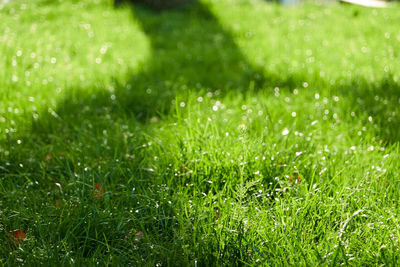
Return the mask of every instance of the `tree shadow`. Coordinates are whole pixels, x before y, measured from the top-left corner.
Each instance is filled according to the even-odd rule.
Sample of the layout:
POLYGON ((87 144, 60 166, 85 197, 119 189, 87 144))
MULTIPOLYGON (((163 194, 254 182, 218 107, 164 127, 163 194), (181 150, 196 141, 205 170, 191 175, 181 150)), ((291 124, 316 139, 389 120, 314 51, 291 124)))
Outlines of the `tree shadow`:
MULTIPOLYGON (((245 95, 248 90, 260 90, 273 92, 273 87, 278 87, 282 90, 291 91, 302 86, 302 81, 309 81, 309 88, 330 87, 330 93, 343 96, 343 100, 349 102, 349 107, 354 108, 366 117, 373 116, 379 125, 375 130, 377 137, 389 144, 400 140, 395 121, 397 117, 390 114, 397 104, 400 96, 399 84, 389 75, 375 82, 367 81, 364 76, 333 85, 322 78, 302 73, 280 76, 275 73, 266 72, 263 68, 256 66, 249 61, 237 45, 229 30, 225 29, 205 3, 195 2, 172 9, 155 10, 139 4, 129 4, 122 7, 131 9, 133 18, 139 25, 150 41, 151 55, 139 72, 128 76, 126 81, 114 80, 114 91, 100 90, 94 94, 79 89, 73 90, 78 96, 68 95, 58 103, 57 114, 66 119, 72 110, 85 111, 82 117, 86 121, 95 120, 101 115, 107 115, 116 120, 122 114, 145 124, 152 119, 166 116, 175 106, 174 101, 176 97, 183 99, 191 92, 195 91, 201 94, 208 92, 218 92, 221 97, 228 93, 245 95)), ((71 118, 75 125, 77 121, 76 118, 71 118)))
POLYGON ((134 19, 138 21, 150 41, 152 54, 150 59, 143 68, 142 72, 130 78, 131 89, 127 89, 117 85, 115 93, 117 99, 121 100, 120 105, 125 108, 128 113, 133 113, 137 119, 147 119, 158 113, 162 114, 168 112, 172 101, 178 94, 184 96, 189 90, 217 91, 222 95, 232 90, 238 93, 242 93, 249 88, 251 82, 253 87, 260 88, 264 81, 262 70, 251 65, 237 46, 228 31, 223 28, 207 6, 199 2, 195 2, 178 8, 165 10, 154 10, 141 5, 130 5, 134 19))
MULTIPOLYGON (((174 9, 154 10, 142 5, 132 4, 122 7, 131 9, 133 18, 137 21, 149 39, 151 47, 151 56, 138 73, 131 74, 126 81, 114 80, 114 86, 111 92, 102 88, 93 93, 80 88, 72 88, 57 104, 57 109, 53 112, 45 112, 39 120, 34 122, 28 138, 35 137, 38 143, 52 143, 50 136, 65 140, 80 141, 83 128, 91 135, 87 125, 97 124, 92 129, 100 128, 107 129, 109 125, 105 118, 112 121, 131 120, 143 125, 167 115, 175 106, 173 102, 177 96, 183 98, 191 92, 195 91, 201 94, 208 92, 218 92, 222 98, 227 93, 244 94, 249 90, 270 90, 272 95, 272 88, 276 86, 288 91, 301 86, 302 81, 311 80, 303 73, 295 73, 283 79, 275 74, 270 73, 250 63, 237 45, 228 30, 224 28, 206 4, 200 2, 196 2, 174 9)), ((338 94, 353 107, 367 118, 371 115, 377 121, 376 136, 388 144, 400 141, 398 116, 392 115, 400 97, 400 85, 390 76, 379 81, 372 83, 360 78, 348 81, 341 85, 331 85, 322 78, 315 78, 309 87, 330 87, 330 94, 338 94)))
MULTIPOLYGON (((111 123, 121 121, 124 125, 128 121, 136 127, 135 134, 153 119, 158 120, 175 107, 172 103, 177 96, 184 98, 193 91, 203 94, 210 92, 218 92, 220 96, 231 92, 242 94, 251 88, 256 90, 262 87, 266 80, 261 69, 251 65, 238 47, 231 35, 219 22, 208 6, 200 2, 195 2, 175 9, 161 10, 154 10, 141 5, 130 5, 123 7, 131 9, 133 18, 138 22, 150 40, 151 48, 151 57, 138 73, 131 74, 126 81, 114 80, 112 92, 101 88, 89 91, 83 88, 69 88, 62 99, 58 101, 56 110, 43 110, 38 120, 33 120, 31 129, 23 136, 17 137, 25 141, 16 148, 12 142, 5 140, 5 147, 11 154, 3 161, 10 163, 24 162, 24 169, 31 165, 33 170, 40 163, 34 158, 44 158, 34 147, 50 146, 53 151, 66 150, 65 143, 81 143, 88 135, 93 144, 81 144, 88 149, 95 148, 94 154, 108 153, 107 150, 101 150, 97 144, 104 134, 99 129, 109 130, 111 123)), ((0 170, 6 173, 21 172, 20 167, 14 165, 0 170)), ((114 147, 121 146, 115 139, 114 147)))
MULTIPOLYGON (((151 47, 151 57, 141 67, 141 71, 128 76, 126 81, 114 80, 113 91, 99 90, 95 93, 79 89, 72 89, 63 99, 58 102, 56 113, 62 118, 69 117, 71 110, 81 111, 86 110, 84 118, 88 119, 93 114, 95 119, 99 114, 106 112, 111 116, 124 114, 141 122, 145 123, 155 116, 159 117, 167 114, 175 106, 170 103, 178 96, 185 98, 190 91, 217 92, 222 96, 229 92, 243 93, 250 88, 261 88, 266 80, 263 74, 263 70, 250 64, 238 47, 229 32, 223 28, 207 6, 199 2, 195 2, 172 9, 155 10, 139 4, 133 4, 125 5, 120 8, 131 8, 133 16, 149 39, 151 47)), ((75 117, 74 123, 78 122, 75 117)))
MULTIPOLYGON (((159 225, 151 218, 158 217, 173 218, 176 211, 171 208, 162 210, 164 204, 169 207, 166 198, 157 193, 159 184, 166 181, 158 181, 153 173, 143 169, 143 162, 151 161, 140 148, 147 138, 141 137, 142 129, 154 118, 165 116, 175 106, 170 103, 178 96, 183 98, 191 91, 206 93, 219 91, 220 96, 232 91, 241 94, 250 88, 260 88, 263 81, 262 72, 250 64, 235 43, 231 35, 223 28, 206 5, 199 3, 194 3, 177 9, 157 11, 138 5, 130 5, 134 19, 138 21, 151 42, 151 57, 137 74, 133 74, 125 81, 114 80, 113 91, 101 89, 89 92, 82 88, 71 88, 57 104, 56 110, 48 112, 43 111, 40 118, 32 123, 32 129, 23 136, 17 137, 23 140, 23 144, 15 148, 15 142, 10 140, 6 141, 6 149, 11 153, 4 159, 0 159, 1 164, 0 175, 10 178, 10 187, 24 187, 28 180, 39 180, 41 185, 34 188, 39 192, 53 190, 55 182, 66 186, 65 190, 70 196, 78 195, 81 182, 90 185, 91 181, 86 179, 102 180, 104 184, 109 179, 113 179, 110 185, 120 184, 125 186, 129 183, 130 177, 135 177, 129 185, 135 187, 138 192, 146 196, 141 199, 126 199, 126 205, 134 210, 142 207, 137 203, 152 198, 160 204, 156 209, 154 203, 150 203, 146 215, 153 214, 140 227, 150 232, 159 233, 160 239, 170 242, 173 237, 174 229, 170 220, 176 223, 175 219, 162 219, 159 225), (91 177, 86 174, 83 165, 93 169, 91 177), (118 127, 125 127, 127 123, 129 129, 122 134, 118 127), (44 147, 48 148, 49 157, 43 155, 44 147), (123 159, 115 164, 114 159, 123 159), (130 142, 121 140, 125 136, 130 142), (102 164, 102 170, 95 169, 102 164)), ((112 239, 112 228, 104 230, 108 240, 112 239)), ((204 253, 209 253, 208 249, 212 244, 203 245, 204 253)), ((94 244, 84 249, 89 251, 98 245, 94 244)), ((137 215, 139 221, 143 220, 143 216, 137 215)), ((80 243, 74 249, 81 250, 80 243)), ((211 254, 204 258, 214 259, 211 254)), ((50 194, 42 199, 54 197, 50 194)), ((127 198, 134 194, 127 192, 127 198)), ((57 201, 55 197, 48 202, 57 201)), ((67 232, 59 238, 68 236, 67 232)), ((71 210, 80 210, 75 207, 71 210)))

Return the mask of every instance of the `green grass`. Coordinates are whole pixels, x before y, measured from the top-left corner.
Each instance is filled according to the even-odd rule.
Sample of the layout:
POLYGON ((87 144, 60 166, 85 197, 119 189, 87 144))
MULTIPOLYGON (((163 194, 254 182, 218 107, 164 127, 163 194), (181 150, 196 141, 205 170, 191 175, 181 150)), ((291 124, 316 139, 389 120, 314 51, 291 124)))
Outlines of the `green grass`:
POLYGON ((400 88, 400 57, 399 6, 388 9, 369 9, 352 6, 307 4, 296 8, 288 8, 262 1, 226 0, 208 0, 176 10, 154 12, 143 7, 126 5, 115 10, 109 0, 62 1, 16 0, 6 5, 0 4, 0 262, 5 266, 49 264, 76 265, 180 265, 198 266, 221 265, 396 265, 400 264, 399 250, 400 88), (20 229, 28 235, 19 247, 10 248, 8 232, 20 229), (105 193, 98 191, 100 183, 105 193))

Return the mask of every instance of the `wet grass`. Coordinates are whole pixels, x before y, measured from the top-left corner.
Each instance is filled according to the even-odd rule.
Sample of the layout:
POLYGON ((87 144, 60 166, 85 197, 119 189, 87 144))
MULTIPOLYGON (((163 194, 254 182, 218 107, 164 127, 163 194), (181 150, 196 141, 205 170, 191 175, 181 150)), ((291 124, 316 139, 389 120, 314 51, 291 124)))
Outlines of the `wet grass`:
POLYGON ((261 1, 204 1, 175 10, 153 11, 141 6, 128 5, 115 9, 110 1, 21 1, 0 6, 0 228, 0 262, 5 265, 65 264, 160 265, 358 265, 399 264, 399 175, 400 35, 398 30, 399 8, 377 10, 350 6, 309 4, 292 9, 261 1), (9 233, 19 228, 27 237, 16 244, 9 233))

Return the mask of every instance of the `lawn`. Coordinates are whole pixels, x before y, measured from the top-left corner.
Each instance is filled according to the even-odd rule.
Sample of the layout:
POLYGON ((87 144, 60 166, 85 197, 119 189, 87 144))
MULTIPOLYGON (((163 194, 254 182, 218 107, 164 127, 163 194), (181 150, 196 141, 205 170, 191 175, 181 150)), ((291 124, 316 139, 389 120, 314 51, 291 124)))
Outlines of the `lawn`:
POLYGON ((399 238, 400 186, 400 6, 384 9, 371 9, 346 5, 308 3, 294 8, 259 0, 202 0, 198 3, 167 11, 154 11, 142 6, 127 4, 115 9, 111 0, 15 0, 0 7, 0 265, 133 265, 159 266, 282 265, 400 265, 399 238))

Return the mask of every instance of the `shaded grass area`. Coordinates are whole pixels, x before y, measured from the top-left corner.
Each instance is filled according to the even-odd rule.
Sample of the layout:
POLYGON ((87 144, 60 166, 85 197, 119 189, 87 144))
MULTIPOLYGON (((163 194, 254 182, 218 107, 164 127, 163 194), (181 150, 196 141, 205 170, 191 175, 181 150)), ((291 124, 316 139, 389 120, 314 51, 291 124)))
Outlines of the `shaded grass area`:
POLYGON ((0 173, 1 177, 0 218, 1 242, 7 244, 7 232, 20 228, 28 234, 20 250, 2 247, 0 259, 4 264, 54 262, 81 264, 85 263, 191 265, 285 264, 289 265, 398 263, 398 214, 399 122, 398 109, 400 97, 398 56, 399 34, 393 22, 399 17, 397 10, 374 10, 351 7, 307 5, 293 10, 259 1, 227 1, 204 1, 175 10, 155 12, 140 6, 126 6, 115 11, 109 1, 57 2, 17 2, 2 7, 4 32, 0 49, 6 60, 2 63, 0 120, 1 128, 0 173))

